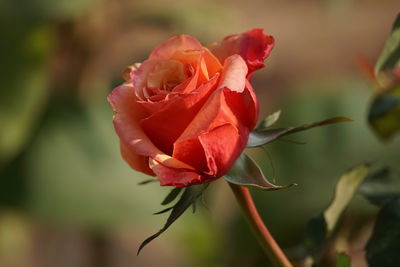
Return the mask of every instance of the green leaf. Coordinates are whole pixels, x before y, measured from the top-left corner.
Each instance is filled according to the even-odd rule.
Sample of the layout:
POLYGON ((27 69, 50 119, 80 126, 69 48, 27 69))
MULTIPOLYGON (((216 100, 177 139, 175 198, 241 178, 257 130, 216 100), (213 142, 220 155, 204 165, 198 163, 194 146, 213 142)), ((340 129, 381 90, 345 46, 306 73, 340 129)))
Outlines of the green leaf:
POLYGON ((349 256, 342 252, 336 254, 336 267, 350 267, 351 265, 351 260, 349 256))
POLYGON ((261 189, 266 190, 275 190, 287 188, 292 186, 296 184, 292 184, 283 186, 274 185, 267 180, 258 165, 249 157, 246 154, 242 153, 236 161, 231 169, 224 177, 228 182, 239 185, 248 187, 252 187, 261 189))
MULTIPOLYGON (((142 242, 138 250, 137 254, 139 254, 143 247, 156 238, 162 233, 170 227, 188 208, 193 205, 197 198, 201 196, 203 192, 208 186, 208 184, 202 184, 200 185, 195 185, 187 187, 186 188, 178 202, 172 207, 171 213, 167 220, 166 224, 159 231, 142 242)), ((171 208, 169 208, 157 213, 158 214, 166 211, 171 208)))
POLYGON ((323 213, 327 226, 327 230, 328 234, 334 229, 337 223, 340 216, 351 200, 356 192, 359 186, 368 173, 369 168, 369 164, 365 163, 358 166, 343 174, 340 178, 336 186, 335 195, 333 200, 327 209, 323 213))
POLYGON ((179 194, 181 192, 182 188, 176 187, 175 188, 170 191, 170 192, 166 197, 161 204, 164 205, 166 205, 170 203, 175 200, 175 199, 179 194))
POLYGON ((391 139, 394 135, 400 131, 400 86, 398 86, 384 91, 376 96, 373 101, 370 108, 368 116, 368 121, 370 125, 374 131, 382 140, 387 141, 391 139))
POLYGON ((313 218, 308 222, 306 230, 307 239, 306 242, 308 250, 313 257, 315 261, 318 261, 318 257, 324 246, 326 240, 333 232, 341 215, 355 194, 360 184, 366 177, 369 169, 369 163, 363 163, 344 173, 340 178, 336 186, 334 198, 326 210, 313 218))
POLYGON ((399 65, 400 53, 400 13, 396 19, 393 25, 391 34, 387 40, 375 66, 375 72, 376 74, 381 71, 387 69, 392 69, 399 65))
POLYGON ((381 206, 393 199, 400 196, 400 177, 397 175, 387 167, 385 167, 367 176, 363 182, 360 186, 358 192, 360 193, 373 204, 381 206))
POLYGON ((261 131, 266 129, 273 125, 279 118, 281 113, 281 110, 279 110, 269 115, 257 126, 255 130, 257 131, 261 131))
POLYGON ((378 267, 382 266, 389 267, 393 266, 394 267, 400 266, 400 198, 395 198, 383 207, 378 214, 375 226, 374 227, 373 233, 366 246, 366 257, 370 267, 378 267))
POLYGON ((310 129, 318 126, 322 126, 342 122, 348 122, 353 120, 346 117, 336 117, 317 122, 296 127, 280 128, 273 129, 255 130, 250 133, 249 139, 247 143, 247 147, 256 147, 264 145, 274 141, 278 139, 283 136, 310 129))

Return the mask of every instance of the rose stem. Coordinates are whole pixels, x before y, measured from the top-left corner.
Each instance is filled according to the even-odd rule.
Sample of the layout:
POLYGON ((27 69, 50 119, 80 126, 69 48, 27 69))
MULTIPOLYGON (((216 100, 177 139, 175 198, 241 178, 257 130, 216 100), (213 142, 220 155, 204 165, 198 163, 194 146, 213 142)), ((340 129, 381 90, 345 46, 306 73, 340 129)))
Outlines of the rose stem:
POLYGON ((230 183, 229 184, 244 214, 254 233, 258 239, 266 254, 270 260, 273 265, 278 267, 289 267, 293 266, 287 258, 279 246, 276 242, 263 222, 256 208, 251 195, 248 188, 234 184, 230 183))

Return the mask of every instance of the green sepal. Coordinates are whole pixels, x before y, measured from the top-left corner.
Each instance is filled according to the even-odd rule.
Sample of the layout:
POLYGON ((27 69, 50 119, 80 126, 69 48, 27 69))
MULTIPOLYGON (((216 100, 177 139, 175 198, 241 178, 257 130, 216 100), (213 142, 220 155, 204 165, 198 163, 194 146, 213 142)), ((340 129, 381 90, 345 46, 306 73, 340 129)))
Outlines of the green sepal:
POLYGON ((317 122, 296 127, 280 128, 268 129, 270 128, 264 128, 260 130, 258 129, 253 130, 250 134, 249 139, 246 146, 249 148, 261 146, 272 142, 284 136, 298 132, 307 130, 318 126, 322 126, 342 122, 348 122, 353 120, 346 117, 335 117, 329 119, 317 122))
POLYGON ((171 210, 172 210, 164 226, 159 231, 142 242, 138 249, 137 254, 139 254, 143 247, 156 238, 162 233, 166 230, 190 207, 194 204, 198 197, 202 195, 204 190, 208 187, 209 184, 202 184, 190 186, 185 188, 185 190, 178 201, 175 205, 169 208, 163 210, 157 213, 158 214, 171 210))
POLYGON ((230 171, 224 176, 225 180, 231 183, 247 187, 251 187, 266 190, 276 190, 281 189, 288 188, 296 184, 292 184, 283 186, 275 185, 269 182, 265 177, 262 171, 258 165, 249 157, 244 153, 242 153, 235 162, 230 171))
POLYGON ((175 200, 177 196, 178 196, 182 189, 183 188, 178 187, 174 187, 176 188, 173 188, 170 192, 165 198, 162 202, 161 204, 164 205, 166 205, 170 203, 175 200))

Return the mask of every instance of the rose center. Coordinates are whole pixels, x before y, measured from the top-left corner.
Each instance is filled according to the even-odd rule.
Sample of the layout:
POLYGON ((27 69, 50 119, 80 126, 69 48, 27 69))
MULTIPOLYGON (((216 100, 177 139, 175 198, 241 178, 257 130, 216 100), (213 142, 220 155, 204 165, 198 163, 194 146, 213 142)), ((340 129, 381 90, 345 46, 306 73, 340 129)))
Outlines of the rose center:
POLYGON ((176 86, 186 80, 189 76, 185 73, 185 69, 182 63, 176 60, 163 60, 158 63, 148 75, 147 84, 147 88, 156 88, 163 91, 171 92, 174 88, 176 86))

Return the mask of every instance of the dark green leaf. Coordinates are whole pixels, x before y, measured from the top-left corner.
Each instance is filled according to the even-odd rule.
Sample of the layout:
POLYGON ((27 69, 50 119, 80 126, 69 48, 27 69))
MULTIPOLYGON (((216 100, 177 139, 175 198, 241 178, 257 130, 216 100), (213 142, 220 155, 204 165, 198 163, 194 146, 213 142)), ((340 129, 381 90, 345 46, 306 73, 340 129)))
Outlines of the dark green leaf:
POLYGON ((336 256, 336 267, 350 267, 351 265, 351 260, 349 256, 342 252, 343 253, 337 253, 336 256))
POLYGON ((174 222, 196 201, 198 197, 200 197, 205 189, 207 188, 208 184, 200 184, 202 185, 197 185, 186 187, 178 202, 172 207, 172 212, 168 218, 166 223, 162 229, 161 229, 155 234, 143 241, 138 250, 137 254, 139 254, 143 247, 156 238, 162 233, 169 228, 172 224, 174 222))
POLYGON ((166 197, 161 204, 164 205, 166 205, 170 203, 175 200, 177 196, 178 196, 182 189, 183 188, 176 187, 175 188, 170 191, 170 192, 166 197))
POLYGON ((376 134, 385 141, 388 140, 400 131, 400 86, 396 86, 377 95, 373 101, 369 111, 368 118, 369 123, 376 134))
POLYGON ((281 110, 279 110, 269 115, 257 126, 255 130, 257 131, 261 131, 266 129, 273 125, 279 118, 281 113, 281 110))
POLYGON ((306 244, 310 254, 315 258, 322 249, 327 235, 327 226, 323 214, 321 213, 315 217, 310 220, 307 224, 306 229, 306 244))
POLYGON ((378 214, 373 233, 366 246, 366 257, 370 267, 379 267, 383 266, 388 267, 396 267, 400 266, 400 198, 395 198, 383 207, 378 214))
POLYGON ((385 167, 367 176, 363 182, 360 186, 358 191, 372 203, 376 205, 382 205, 399 196, 400 196, 400 177, 397 175, 387 167, 385 167))
POLYGON ((231 169, 224 177, 228 182, 239 185, 249 187, 253 187, 262 189, 267 190, 275 190, 287 188, 293 186, 294 184, 283 186, 274 185, 267 180, 258 165, 250 158, 246 154, 242 153, 236 161, 231 169))
POLYGON ((391 34, 387 40, 375 66, 375 74, 382 70, 388 69, 392 69, 399 65, 400 53, 400 13, 394 22, 391 34))
POLYGON ((264 145, 274 141, 283 136, 310 129, 318 126, 322 126, 341 122, 345 122, 352 121, 351 119, 344 117, 335 117, 329 119, 317 122, 296 127, 281 128, 271 129, 259 130, 255 130, 250 133, 249 139, 247 143, 247 147, 256 147, 264 145))

